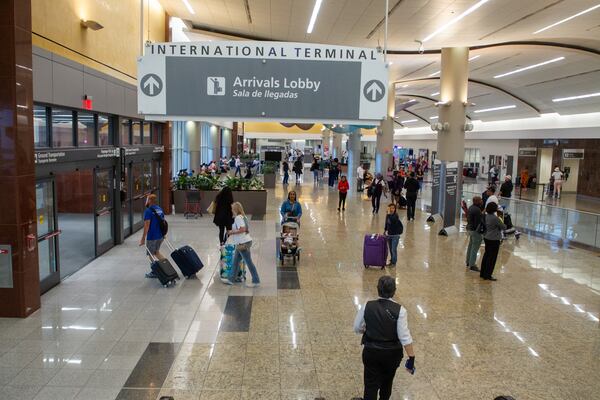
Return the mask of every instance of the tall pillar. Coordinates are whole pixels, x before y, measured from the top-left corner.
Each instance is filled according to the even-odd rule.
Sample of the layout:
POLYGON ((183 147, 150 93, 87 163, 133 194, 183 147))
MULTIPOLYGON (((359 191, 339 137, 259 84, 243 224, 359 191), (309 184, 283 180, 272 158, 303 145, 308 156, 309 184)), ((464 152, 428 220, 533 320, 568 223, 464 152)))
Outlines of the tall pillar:
POLYGON ((162 124, 162 133, 161 142, 164 147, 164 151, 161 158, 161 168, 160 185, 161 189, 160 194, 160 203, 166 215, 167 214, 171 214, 172 207, 171 206, 171 192, 170 188, 171 184, 171 180, 174 175, 174 171, 172 169, 172 122, 166 122, 162 124))
POLYGON ((189 158, 190 170, 200 171, 199 170, 201 162, 201 155, 200 151, 201 143, 201 123, 196 121, 187 121, 185 125, 189 151, 189 158))
POLYGON ((333 158, 336 158, 341 159, 342 153, 343 153, 342 148, 342 134, 338 133, 332 133, 333 137, 333 142, 332 146, 333 150, 333 158))
POLYGON ((330 139, 331 137, 331 132, 329 129, 325 129, 322 133, 322 151, 323 157, 327 156, 327 158, 332 154, 331 147, 330 139))
MULTIPOLYGON (((441 103, 439 107, 439 117, 438 121, 442 124, 448 124, 448 128, 438 133, 437 138, 437 158, 444 162, 458 162, 458 173, 456 187, 456 204, 444 204, 444 208, 455 207, 455 216, 460 215, 458 211, 460 206, 462 189, 461 185, 462 169, 462 164, 464 160, 466 106, 468 94, 468 59, 469 49, 466 47, 442 48, 440 90, 441 103)), ((445 227, 456 225, 456 220, 443 222, 445 227)), ((445 181, 445 168, 441 179, 445 181)))
POLYGON ((388 168, 389 167, 393 166, 393 148, 394 130, 395 104, 395 85, 393 82, 388 85, 388 104, 387 117, 381 121, 380 126, 377 130, 375 167, 375 172, 385 174, 388 168))
POLYGON ((348 144, 348 171, 347 173, 351 188, 356 184, 357 176, 356 171, 360 163, 361 143, 362 129, 357 129, 349 135, 348 144))
POLYGON ((31 24, 31 0, 2 0, 0 4, 0 29, 3 38, 0 42, 0 48, 3 56, 0 62, 0 131, 0 186, 5 194, 1 197, 0 228, 0 317, 26 317, 40 308, 40 287, 37 242, 35 177, 33 131, 33 98, 31 24))

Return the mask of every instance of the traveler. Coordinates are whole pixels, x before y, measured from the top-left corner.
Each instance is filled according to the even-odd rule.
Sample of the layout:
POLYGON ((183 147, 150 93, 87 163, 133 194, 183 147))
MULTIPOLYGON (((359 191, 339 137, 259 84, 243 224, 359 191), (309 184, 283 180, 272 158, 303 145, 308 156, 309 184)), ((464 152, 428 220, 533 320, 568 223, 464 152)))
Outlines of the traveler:
POLYGON ((330 187, 334 187, 334 185, 337 180, 338 169, 339 167, 338 160, 339 159, 335 158, 334 159, 330 161, 329 170, 329 174, 328 183, 330 187))
POLYGON ((525 189, 526 190, 528 186, 529 176, 529 172, 527 166, 525 166, 523 170, 521 172, 520 181, 520 185, 521 189, 525 189))
POLYGON ((483 235, 478 231, 482 218, 482 210, 483 202, 481 196, 474 196, 472 205, 469 208, 467 212, 467 224, 466 228, 469 239, 466 255, 466 267, 473 271, 479 272, 480 270, 476 265, 478 251, 483 240, 483 235))
POLYGON ((283 184, 286 185, 288 184, 289 178, 289 169, 290 171, 289 165, 287 161, 284 161, 282 167, 284 175, 283 180, 283 184))
MULTIPOLYGON (((144 221, 144 226, 142 236, 139 245, 142 246, 146 246, 151 265, 154 260, 152 256, 160 260, 165 258, 160 252, 160 248, 164 238, 159 221, 165 218, 164 213, 160 206, 157 205, 157 197, 154 193, 147 196, 146 204, 146 208, 143 215, 144 221)), ((158 277, 151 271, 145 274, 146 278, 154 278, 158 277)))
POLYGON ((282 221, 285 222, 288 217, 296 218, 299 224, 302 214, 302 210, 301 206, 297 200, 297 195, 295 191, 289 191, 287 199, 282 204, 280 209, 280 213, 282 217, 282 221))
POLYGON ((213 223, 219 227, 219 241, 220 245, 224 245, 227 239, 226 232, 232 229, 233 216, 231 207, 234 202, 232 191, 229 187, 224 187, 215 197, 213 210, 214 214, 213 223))
POLYGON ((417 165, 416 172, 416 178, 419 184, 419 191, 421 191, 423 186, 424 180, 424 174, 423 170, 420 165, 417 165))
POLYGON ((487 203, 487 201, 490 196, 494 195, 495 191, 495 186, 488 186, 482 194, 481 196, 484 204, 484 208, 487 203))
POLYGON ((406 205, 402 198, 402 192, 404 185, 405 180, 398 171, 394 171, 394 178, 392 182, 390 190, 392 191, 392 198, 393 202, 395 202, 398 207, 403 207, 406 205))
POLYGON ((558 166, 555 166, 554 171, 552 174, 552 178, 554 179, 553 187, 554 191, 554 197, 560 199, 564 174, 563 173, 558 166))
POLYGON ((399 242, 400 236, 403 232, 403 226, 401 222, 397 213, 397 208, 395 204, 391 203, 388 206, 385 224, 384 233, 386 236, 387 241, 390 252, 390 262, 387 266, 391 267, 395 267, 397 262, 397 250, 399 242))
POLYGON ((357 191, 359 192, 361 192, 365 189, 363 188, 364 182, 364 175, 365 171, 362 165, 360 163, 356 170, 357 174, 357 191))
POLYGON ((324 175, 325 165, 326 164, 324 159, 322 156, 319 160, 319 169, 320 179, 323 179, 324 175))
POLYGON ((403 357, 403 347, 409 357, 405 366, 409 373, 414 374, 415 355, 412 344, 412 338, 408 326, 406 309, 392 299, 396 290, 395 278, 389 276, 381 276, 378 281, 377 287, 379 299, 369 301, 359 309, 354 322, 354 332, 363 334, 361 342, 363 346, 362 357, 364 368, 364 400, 389 400, 391 396, 394 377, 403 357))
POLYGON ((312 165, 311 163, 310 171, 314 173, 313 174, 314 183, 318 183, 319 181, 319 165, 318 160, 316 157, 313 161, 312 165))
POLYGON ((415 219, 416 204, 418 193, 420 186, 418 182, 415 178, 415 172, 410 172, 409 178, 405 180, 404 187, 406 189, 407 211, 407 220, 410 221, 415 219))
POLYGON ((236 156, 235 163, 235 171, 234 176, 238 176, 238 173, 240 177, 242 177, 241 168, 241 161, 239 156, 236 156))
POLYGON ((499 200, 497 196, 496 195, 496 190, 497 190, 496 186, 492 186, 488 188, 487 193, 487 197, 485 201, 485 206, 486 208, 489 203, 495 203, 499 206, 499 200))
POLYGON ((345 175, 342 175, 340 180, 338 184, 339 198, 338 206, 337 210, 340 211, 340 207, 343 212, 345 209, 345 205, 346 201, 347 193, 349 189, 349 184, 347 180, 345 175))
POLYGON ((240 264, 242 259, 250 272, 252 279, 252 283, 246 283, 246 287, 259 287, 260 281, 257 270, 253 262, 251 255, 252 238, 249 233, 249 223, 242 206, 240 202, 236 202, 231 205, 231 209, 235 218, 231 230, 228 231, 231 243, 235 245, 235 250, 232 263, 232 267, 227 278, 220 278, 223 282, 229 285, 233 285, 239 272, 240 264))
POLYGON ((505 179, 500 188, 500 195, 501 197, 510 198, 512 194, 513 189, 512 176, 508 175, 504 177, 506 178, 505 179))
POLYGON ((497 279, 493 277, 493 273, 497 258, 502 237, 502 233, 506 228, 506 227, 496 214, 498 210, 498 203, 491 202, 486 205, 486 212, 483 216, 483 220, 485 227, 485 233, 483 234, 485 245, 485 250, 482 258, 481 265, 480 277, 485 280, 496 281, 497 279))
POLYGON ((372 214, 377 214, 379 210, 380 206, 380 201, 381 197, 384 192, 386 184, 381 173, 378 173, 368 189, 371 195, 372 209, 372 214))
POLYGON ((301 158, 297 158, 293 165, 293 171, 295 172, 296 180, 296 184, 298 184, 300 182, 301 176, 303 172, 303 162, 301 158))

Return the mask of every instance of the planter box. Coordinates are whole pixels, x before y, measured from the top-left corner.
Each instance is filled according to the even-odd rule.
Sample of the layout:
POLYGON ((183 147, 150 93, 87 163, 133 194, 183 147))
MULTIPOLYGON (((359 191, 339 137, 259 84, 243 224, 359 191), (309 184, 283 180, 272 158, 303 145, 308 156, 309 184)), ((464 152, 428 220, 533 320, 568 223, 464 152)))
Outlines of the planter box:
MULTIPOLYGON (((243 206, 246 213, 253 215, 266 215, 267 191, 263 190, 251 190, 249 191, 233 191, 233 195, 234 201, 239 201, 243 206)), ((175 214, 182 214, 185 209, 185 196, 186 190, 176 190, 172 192, 174 196, 175 214)), ((201 208, 203 213, 207 214, 206 210, 215 198, 219 191, 215 190, 209 191, 200 191, 201 195, 201 208)))
POLYGON ((276 178, 276 174, 264 174, 264 187, 267 188, 275 188, 276 178))

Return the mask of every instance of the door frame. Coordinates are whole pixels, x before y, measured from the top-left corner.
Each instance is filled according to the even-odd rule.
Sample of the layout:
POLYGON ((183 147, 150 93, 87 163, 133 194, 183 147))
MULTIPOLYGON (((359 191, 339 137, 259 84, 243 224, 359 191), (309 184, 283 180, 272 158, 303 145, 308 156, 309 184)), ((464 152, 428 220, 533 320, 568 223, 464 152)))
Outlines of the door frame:
POLYGON ((115 167, 94 167, 93 179, 94 211, 94 227, 95 249, 95 257, 99 256, 115 246, 116 226, 117 226, 115 218, 115 187, 114 183, 115 177, 115 167), (111 196, 112 204, 110 209, 111 217, 112 240, 102 244, 98 243, 98 203, 97 180, 97 174, 100 172, 109 172, 112 176, 112 182, 109 176, 109 191, 111 196))
MULTIPOLYGON (((49 182, 52 187, 52 196, 54 219, 54 226, 52 227, 52 231, 42 236, 36 236, 36 246, 38 246, 38 268, 42 267, 39 263, 39 248, 38 243, 49 239, 54 238, 54 254, 56 270, 47 277, 40 281, 40 293, 43 294, 61 282, 60 275, 60 241, 59 237, 61 232, 58 228, 58 222, 57 199, 55 179, 52 177, 45 177, 35 179, 35 184, 49 182)), ((38 217, 36 211, 36 225, 38 222, 38 217)))

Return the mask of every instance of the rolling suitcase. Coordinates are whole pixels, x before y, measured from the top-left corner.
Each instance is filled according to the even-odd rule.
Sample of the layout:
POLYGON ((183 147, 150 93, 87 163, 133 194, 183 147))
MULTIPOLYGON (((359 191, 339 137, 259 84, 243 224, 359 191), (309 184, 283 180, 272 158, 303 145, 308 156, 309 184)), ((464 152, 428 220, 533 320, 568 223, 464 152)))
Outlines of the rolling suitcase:
POLYGON ((159 260, 152 254, 146 249, 153 261, 151 267, 152 272, 156 275, 160 282, 164 287, 175 284, 179 278, 178 274, 168 259, 159 260))
POLYGON ((377 234, 373 234, 369 235, 365 235, 364 239, 363 256, 363 263, 365 267, 372 266, 378 266, 382 269, 385 267, 387 259, 387 241, 385 236, 377 234))
POLYGON ((189 279, 195 276, 204 266, 196 252, 193 248, 187 245, 179 248, 175 248, 169 241, 165 239, 166 244, 171 250, 171 257, 175 262, 184 276, 189 279))

